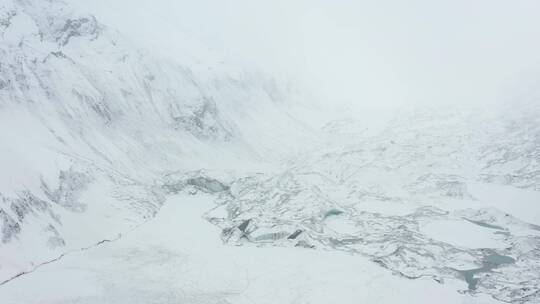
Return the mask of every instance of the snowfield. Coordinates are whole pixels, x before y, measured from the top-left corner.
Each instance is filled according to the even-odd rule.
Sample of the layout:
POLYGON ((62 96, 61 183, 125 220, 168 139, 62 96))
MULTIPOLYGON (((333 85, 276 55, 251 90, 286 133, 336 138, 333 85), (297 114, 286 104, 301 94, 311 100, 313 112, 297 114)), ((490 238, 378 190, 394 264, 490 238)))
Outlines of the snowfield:
POLYGON ((540 303, 540 108, 538 100, 484 109, 456 107, 404 109, 376 122, 363 112, 334 117, 322 109, 306 108, 303 96, 288 85, 260 72, 226 63, 217 55, 187 42, 183 54, 174 59, 142 47, 88 14, 60 1, 0 0, 0 303, 484 303, 540 303))
POLYGON ((128 234, 120 240, 91 249, 66 256, 61 262, 44 266, 38 271, 2 287, 2 303, 231 303, 327 303, 336 301, 340 303, 434 303, 497 303, 485 295, 472 296, 455 292, 462 285, 458 280, 444 284, 440 284, 430 279, 409 280, 396 276, 364 258, 342 252, 296 248, 267 248, 226 246, 219 240, 219 229, 202 219, 202 214, 214 204, 212 196, 205 194, 194 195, 183 194, 170 197, 153 220, 128 234))

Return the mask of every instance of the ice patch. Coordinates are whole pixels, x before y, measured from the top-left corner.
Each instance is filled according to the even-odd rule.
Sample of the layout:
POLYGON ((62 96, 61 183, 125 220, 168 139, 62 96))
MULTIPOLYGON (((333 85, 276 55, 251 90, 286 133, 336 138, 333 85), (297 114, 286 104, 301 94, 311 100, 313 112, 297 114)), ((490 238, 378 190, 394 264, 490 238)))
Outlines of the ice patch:
POLYGON ((483 227, 466 220, 442 220, 428 223, 420 227, 421 232, 430 237, 437 240, 454 245, 473 249, 476 248, 505 248, 510 246, 504 242, 500 234, 495 234, 496 230, 483 227))

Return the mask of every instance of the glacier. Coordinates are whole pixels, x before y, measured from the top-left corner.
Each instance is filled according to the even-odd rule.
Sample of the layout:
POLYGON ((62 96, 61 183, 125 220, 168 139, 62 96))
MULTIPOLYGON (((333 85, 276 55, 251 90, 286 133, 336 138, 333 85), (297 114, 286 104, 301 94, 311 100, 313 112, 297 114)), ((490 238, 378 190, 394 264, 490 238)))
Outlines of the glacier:
POLYGON ((425 107, 404 109, 376 126, 370 121, 349 114, 338 117, 307 107, 302 99, 308 98, 276 78, 252 68, 229 64, 217 55, 199 54, 200 49, 185 44, 186 54, 173 59, 139 44, 84 11, 62 1, 0 0, 0 302, 5 303, 324 303, 330 302, 409 303, 540 303, 540 104, 536 98, 486 109, 470 107, 425 107))

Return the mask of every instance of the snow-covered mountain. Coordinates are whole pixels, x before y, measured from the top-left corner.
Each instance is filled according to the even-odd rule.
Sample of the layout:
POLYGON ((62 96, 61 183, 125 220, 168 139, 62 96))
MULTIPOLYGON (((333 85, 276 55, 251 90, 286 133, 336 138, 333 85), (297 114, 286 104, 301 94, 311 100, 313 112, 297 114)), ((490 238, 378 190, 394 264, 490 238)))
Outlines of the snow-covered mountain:
POLYGON ((367 115, 331 121, 329 113, 317 113, 330 122, 316 130, 309 122, 316 109, 302 109, 302 97, 285 84, 259 71, 226 63, 218 54, 205 53, 187 43, 183 54, 173 58, 135 42, 86 13, 58 0, 0 0, 0 303, 39 303, 50 300, 71 303, 326 303, 334 297, 342 302, 397 302, 404 298, 386 295, 388 289, 421 302, 432 303, 434 298, 421 296, 426 289, 449 296, 438 301, 474 303, 540 303, 540 107, 537 99, 486 110, 438 107, 400 110, 388 121, 363 120, 367 115), (65 282, 71 275, 75 278, 70 291, 58 291, 60 284, 46 284, 51 280, 65 282), (139 277, 146 266, 151 281, 124 278, 139 277), (52 271, 38 273, 43 266, 52 271), (284 293, 274 294, 275 286, 284 293))
POLYGON ((278 158, 296 146, 295 142, 310 134, 302 125, 294 121, 286 112, 286 101, 293 96, 286 86, 263 74, 221 64, 207 63, 202 59, 185 58, 186 62, 159 57, 133 43, 97 20, 94 16, 79 12, 62 1, 3 0, 0 4, 0 179, 0 213, 1 249, 0 281, 4 280, 62 253, 110 238, 139 224, 156 213, 164 199, 164 193, 154 182, 168 171, 248 167, 250 162, 278 158), (275 126, 288 125, 287 130, 275 126))

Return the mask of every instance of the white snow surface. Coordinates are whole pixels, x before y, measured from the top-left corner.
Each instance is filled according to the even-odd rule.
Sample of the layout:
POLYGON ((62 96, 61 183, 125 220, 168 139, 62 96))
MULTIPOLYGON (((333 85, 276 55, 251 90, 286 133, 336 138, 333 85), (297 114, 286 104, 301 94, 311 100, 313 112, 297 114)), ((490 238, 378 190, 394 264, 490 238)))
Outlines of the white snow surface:
POLYGON ((35 273, 5 286, 1 292, 4 304, 48 302, 65 303, 325 303, 333 302, 354 303, 496 303, 493 299, 483 295, 473 297, 455 292, 454 287, 458 282, 441 285, 430 279, 406 280, 381 270, 377 265, 364 258, 341 252, 322 251, 293 248, 266 248, 226 246, 218 239, 219 231, 215 226, 210 225, 200 216, 213 205, 211 195, 177 195, 169 198, 158 215, 150 222, 134 231, 119 241, 82 252, 71 254, 60 262, 45 266, 35 273))
MULTIPOLYGON (((0 5, 0 200, 0 225, 2 233, 0 281, 34 268, 36 264, 52 259, 67 251, 80 248, 130 229, 155 215, 165 198, 154 182, 170 171, 185 171, 217 168, 249 170, 266 167, 265 162, 278 159, 296 149, 299 143, 311 137, 312 132, 289 116, 285 100, 296 98, 272 77, 205 58, 187 57, 174 60, 151 53, 100 22, 94 16, 75 10, 62 1, 37 1, 1 0, 0 5), (275 125, 287 125, 286 130, 275 125)), ((197 52, 186 45, 186 52, 197 52)))
POLYGON ((188 39, 178 58, 135 43, 89 14, 60 1, 0 0, 0 303, 330 303, 494 303, 499 302, 540 303, 540 102, 518 103, 485 112, 478 109, 450 108, 404 109, 376 122, 353 112, 334 120, 329 113, 306 107, 304 97, 289 86, 261 72, 224 62, 215 52, 201 51, 200 45, 188 39))
POLYGON ((467 248, 504 248, 508 245, 503 241, 505 236, 495 234, 496 230, 482 227, 474 224, 465 220, 443 220, 441 221, 432 222, 421 227, 421 231, 426 235, 432 238, 448 243, 467 248))

